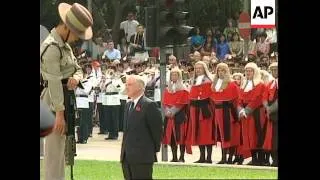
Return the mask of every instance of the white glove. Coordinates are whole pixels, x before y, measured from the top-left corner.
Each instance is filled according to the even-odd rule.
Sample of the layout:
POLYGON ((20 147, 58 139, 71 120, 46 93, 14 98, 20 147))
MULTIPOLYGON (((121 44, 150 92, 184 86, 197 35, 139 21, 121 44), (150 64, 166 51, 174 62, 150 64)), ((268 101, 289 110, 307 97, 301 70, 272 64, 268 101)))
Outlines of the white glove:
POLYGON ((246 109, 242 109, 239 113, 239 117, 243 117, 242 116, 246 118, 247 118, 247 116, 245 110, 246 109))

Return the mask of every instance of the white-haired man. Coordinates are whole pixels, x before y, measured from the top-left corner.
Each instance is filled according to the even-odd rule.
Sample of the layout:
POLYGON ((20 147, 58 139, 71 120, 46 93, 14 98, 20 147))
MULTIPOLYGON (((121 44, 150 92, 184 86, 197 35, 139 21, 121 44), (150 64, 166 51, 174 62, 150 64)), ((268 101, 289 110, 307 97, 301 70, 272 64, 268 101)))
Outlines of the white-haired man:
POLYGON ((243 83, 240 89, 240 93, 238 107, 238 114, 241 121, 242 128, 243 148, 245 150, 250 150, 252 157, 252 162, 249 163, 249 165, 262 165, 265 155, 263 150, 263 146, 266 129, 265 117, 265 109, 262 105, 262 97, 265 87, 265 86, 261 78, 261 74, 259 69, 255 63, 251 62, 245 66, 245 78, 243 83))
POLYGON ((135 75, 127 76, 126 83, 126 91, 128 96, 132 100, 126 104, 124 118, 125 127, 124 128, 124 132, 121 150, 120 161, 122 164, 123 175, 126 180, 133 179, 152 179, 153 163, 157 161, 155 153, 160 151, 160 147, 163 128, 162 117, 160 110, 157 105, 157 103, 144 96, 145 83, 141 76, 135 75))
MULTIPOLYGON (((213 163, 211 158, 212 154, 212 146, 215 142, 214 132, 213 109, 212 103, 210 98, 212 93, 211 87, 212 81, 212 77, 205 62, 199 60, 195 65, 195 73, 194 77, 191 82, 192 86, 191 87, 189 96, 190 104, 190 115, 188 123, 188 128, 187 132, 186 145, 198 145, 200 150, 200 159, 195 163, 213 163), (207 148, 207 157, 205 157, 205 151, 207 148)), ((187 148, 187 153, 191 153, 188 150, 187 148)))

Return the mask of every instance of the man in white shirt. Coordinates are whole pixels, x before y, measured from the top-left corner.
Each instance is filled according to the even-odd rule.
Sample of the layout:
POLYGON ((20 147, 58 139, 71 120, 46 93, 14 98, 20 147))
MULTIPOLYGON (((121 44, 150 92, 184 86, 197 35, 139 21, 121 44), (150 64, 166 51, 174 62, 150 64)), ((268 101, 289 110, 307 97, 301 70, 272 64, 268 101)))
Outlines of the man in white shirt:
POLYGON ((118 60, 122 59, 121 58, 121 54, 120 51, 114 48, 114 44, 113 40, 108 40, 107 43, 107 49, 104 53, 102 57, 103 59, 106 58, 112 61, 117 59, 118 60))
POLYGON ((127 20, 120 23, 120 30, 124 30, 125 34, 125 35, 127 42, 130 42, 130 38, 136 31, 136 29, 139 24, 139 22, 134 19, 135 17, 135 16, 133 12, 129 12, 127 18, 127 20))
POLYGON ((267 41, 271 42, 270 43, 270 54, 274 52, 277 52, 277 32, 276 28, 271 28, 273 29, 267 29, 266 31, 267 37, 267 41))

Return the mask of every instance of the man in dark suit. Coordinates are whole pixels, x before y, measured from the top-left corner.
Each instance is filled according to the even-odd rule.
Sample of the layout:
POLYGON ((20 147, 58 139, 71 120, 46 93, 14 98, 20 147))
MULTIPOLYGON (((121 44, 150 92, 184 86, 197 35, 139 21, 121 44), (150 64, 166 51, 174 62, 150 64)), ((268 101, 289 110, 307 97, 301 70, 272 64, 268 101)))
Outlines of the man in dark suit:
POLYGON ((144 89, 145 85, 140 76, 132 75, 126 79, 126 89, 128 97, 132 100, 126 104, 124 118, 124 132, 121 150, 120 163, 121 161, 124 177, 126 180, 137 179, 152 179, 153 163, 157 161, 156 152, 160 152, 160 146, 163 129, 162 115, 156 103, 144 96, 144 89))

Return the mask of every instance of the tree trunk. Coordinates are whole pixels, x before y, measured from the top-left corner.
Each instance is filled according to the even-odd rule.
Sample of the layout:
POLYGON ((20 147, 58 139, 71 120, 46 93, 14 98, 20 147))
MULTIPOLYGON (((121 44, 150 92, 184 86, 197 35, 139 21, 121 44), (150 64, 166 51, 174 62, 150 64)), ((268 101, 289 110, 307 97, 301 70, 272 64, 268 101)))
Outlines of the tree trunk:
POLYGON ((120 28, 121 18, 124 8, 120 3, 120 1, 118 0, 112 0, 113 7, 115 11, 114 22, 112 28, 112 38, 114 42, 115 48, 119 42, 119 34, 120 28))

